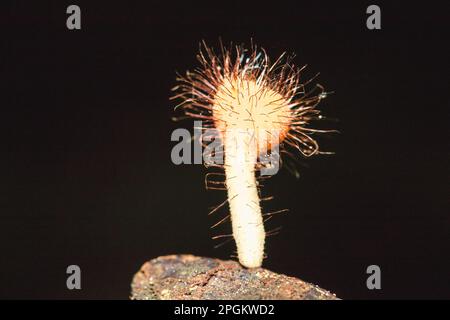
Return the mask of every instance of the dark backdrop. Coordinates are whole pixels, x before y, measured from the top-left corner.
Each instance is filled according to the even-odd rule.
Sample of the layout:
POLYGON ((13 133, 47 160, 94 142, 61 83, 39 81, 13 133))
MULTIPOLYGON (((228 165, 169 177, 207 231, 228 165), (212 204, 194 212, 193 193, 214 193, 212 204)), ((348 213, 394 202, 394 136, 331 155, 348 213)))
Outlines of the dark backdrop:
POLYGON ((441 99, 438 94, 448 90, 448 74, 444 81, 444 53, 437 45, 447 41, 448 15, 441 8, 403 3, 382 3, 382 30, 370 31, 365 26, 367 2, 341 1, 252 2, 231 1, 137 2, 75 1, 82 9, 82 31, 68 31, 65 26, 69 1, 18 1, 2 3, 1 23, 6 35, 2 40, 2 84, 1 123, 3 143, 1 150, 0 298, 128 298, 132 276, 146 260, 165 254, 185 253, 229 259, 235 249, 232 242, 215 250, 211 227, 224 213, 207 217, 208 208, 223 201, 225 192, 204 190, 205 168, 200 165, 175 166, 170 160, 170 134, 177 126, 192 128, 191 122, 172 123, 173 105, 168 100, 176 73, 196 66, 195 54, 202 39, 215 46, 219 40, 249 43, 251 37, 274 57, 285 50, 297 53, 296 64, 308 64, 305 79, 321 71, 318 82, 334 93, 319 106, 326 115, 341 120, 330 125, 343 133, 324 137, 319 142, 337 155, 317 157, 301 163, 299 180, 284 170, 267 182, 263 193, 277 197, 265 210, 289 208, 290 212, 272 219, 267 229, 282 226, 282 233, 268 239, 265 267, 317 284, 345 299, 412 298, 450 298, 448 246, 449 242, 447 129, 448 97, 441 99), (365 285, 367 265, 378 264, 382 272, 382 291, 368 291, 365 285), (82 291, 66 290, 66 266, 76 264, 82 268, 82 291))

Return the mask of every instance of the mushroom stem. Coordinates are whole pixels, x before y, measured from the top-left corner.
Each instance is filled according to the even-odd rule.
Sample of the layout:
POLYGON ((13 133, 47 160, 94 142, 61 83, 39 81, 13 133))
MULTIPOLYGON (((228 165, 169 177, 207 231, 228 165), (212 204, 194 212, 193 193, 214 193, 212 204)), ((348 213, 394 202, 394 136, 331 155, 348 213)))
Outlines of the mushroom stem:
POLYGON ((255 134, 249 130, 236 130, 227 130, 224 138, 226 183, 228 194, 228 199, 232 224, 233 236, 236 243, 239 262, 244 266, 250 268, 261 267, 263 258, 264 250, 265 234, 255 174, 255 166, 257 162, 257 147, 255 134))

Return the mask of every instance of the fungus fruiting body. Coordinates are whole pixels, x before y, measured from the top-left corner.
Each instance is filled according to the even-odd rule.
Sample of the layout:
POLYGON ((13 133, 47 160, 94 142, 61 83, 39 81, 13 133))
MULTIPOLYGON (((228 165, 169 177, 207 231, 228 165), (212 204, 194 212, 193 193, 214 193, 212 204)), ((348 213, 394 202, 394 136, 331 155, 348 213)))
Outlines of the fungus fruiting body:
POLYGON ((223 146, 224 156, 225 185, 227 192, 232 228, 240 263, 248 268, 261 266, 264 255, 265 232, 259 196, 258 172, 269 165, 261 159, 269 153, 280 154, 276 151, 286 152, 285 146, 290 146, 298 150, 306 157, 320 153, 318 145, 311 135, 323 131, 309 128, 308 124, 313 120, 321 118, 316 106, 326 95, 321 86, 315 86, 320 90, 319 95, 305 89, 305 83, 300 84, 300 73, 303 68, 298 68, 291 63, 292 58, 283 54, 272 64, 264 49, 253 46, 247 51, 241 45, 227 49, 222 46, 220 54, 216 54, 212 49, 203 44, 198 55, 201 66, 194 71, 178 77, 179 84, 174 88, 175 94, 173 98, 182 100, 179 105, 187 116, 203 121, 203 130, 215 128, 223 146))

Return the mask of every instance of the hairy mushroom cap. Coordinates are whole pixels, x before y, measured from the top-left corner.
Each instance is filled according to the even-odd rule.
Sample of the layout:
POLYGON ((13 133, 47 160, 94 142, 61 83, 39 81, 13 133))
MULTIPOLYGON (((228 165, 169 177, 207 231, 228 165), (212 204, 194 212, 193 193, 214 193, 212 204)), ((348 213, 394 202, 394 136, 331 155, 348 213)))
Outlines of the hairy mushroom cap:
POLYGON ((249 51, 242 46, 226 48, 221 44, 221 54, 217 54, 203 42, 197 57, 201 65, 192 71, 188 71, 185 76, 178 75, 177 79, 179 83, 172 90, 176 93, 170 99, 182 99, 175 108, 182 107, 186 116, 203 121, 202 126, 203 131, 214 127, 224 139, 227 130, 236 129, 248 131, 258 136, 258 149, 268 150, 276 144, 284 143, 289 146, 294 148, 307 157, 324 152, 319 151, 319 145, 313 137, 314 133, 327 132, 337 132, 333 130, 322 130, 310 128, 310 123, 315 120, 324 119, 316 107, 327 94, 319 84, 307 89, 314 78, 302 83, 300 81, 300 74, 305 67, 300 68, 291 63, 293 56, 288 56, 284 53, 275 61, 271 62, 264 49, 252 45, 249 51), (266 143, 265 148, 261 148, 261 143, 266 143))
POLYGON ((226 79, 218 88, 215 95, 212 110, 215 126, 222 136, 230 132, 237 131, 246 132, 254 135, 258 145, 258 149, 262 149, 261 143, 265 144, 264 149, 274 147, 274 143, 280 143, 286 136, 290 128, 292 116, 292 112, 289 107, 289 103, 282 95, 271 89, 263 86, 253 79, 243 79, 238 78, 226 79))

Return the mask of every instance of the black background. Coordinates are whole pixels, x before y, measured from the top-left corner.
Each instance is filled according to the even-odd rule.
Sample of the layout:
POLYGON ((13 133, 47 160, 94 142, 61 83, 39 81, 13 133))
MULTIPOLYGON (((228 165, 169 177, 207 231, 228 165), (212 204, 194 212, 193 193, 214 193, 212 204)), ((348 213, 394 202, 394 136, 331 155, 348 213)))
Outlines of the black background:
POLYGON ((448 90, 448 74, 444 81, 446 54, 438 45, 448 40, 448 13, 430 3, 420 8, 406 2, 382 3, 382 30, 370 31, 365 26, 367 1, 343 1, 249 2, 231 1, 137 2, 75 1, 82 9, 82 31, 69 31, 66 27, 66 7, 73 2, 14 1, 2 3, 1 26, 6 33, 0 53, 3 73, 1 121, 2 135, 0 210, 0 298, 128 298, 132 276, 145 261, 164 254, 184 253, 228 259, 235 252, 233 242, 214 250, 215 242, 209 238, 227 229, 213 231, 209 229, 226 211, 207 217, 208 208, 225 200, 225 192, 204 190, 205 167, 198 165, 175 166, 170 159, 170 133, 177 127, 193 128, 190 122, 172 123, 173 105, 168 99, 176 74, 195 67, 198 44, 203 39, 215 46, 221 36, 224 42, 249 43, 251 38, 274 58, 285 50, 296 53, 296 65, 308 64, 305 79, 321 71, 318 81, 334 94, 319 105, 325 115, 341 120, 330 124, 342 133, 319 138, 324 148, 337 154, 302 161, 300 180, 283 170, 267 182, 263 193, 277 197, 264 210, 290 208, 290 213, 273 218, 265 228, 283 227, 281 234, 268 239, 265 267, 321 286, 345 299, 450 298, 449 270, 448 160, 446 121, 449 97, 440 98, 438 94, 448 90), (69 291, 66 287, 66 266, 76 264, 82 268, 82 291, 69 291), (366 268, 375 263, 382 269, 382 291, 366 289, 366 268))

